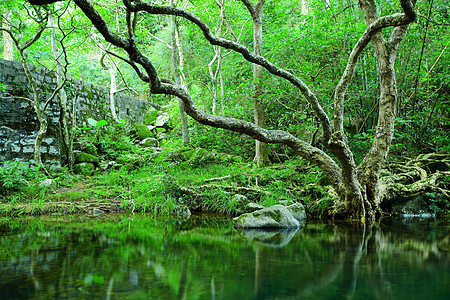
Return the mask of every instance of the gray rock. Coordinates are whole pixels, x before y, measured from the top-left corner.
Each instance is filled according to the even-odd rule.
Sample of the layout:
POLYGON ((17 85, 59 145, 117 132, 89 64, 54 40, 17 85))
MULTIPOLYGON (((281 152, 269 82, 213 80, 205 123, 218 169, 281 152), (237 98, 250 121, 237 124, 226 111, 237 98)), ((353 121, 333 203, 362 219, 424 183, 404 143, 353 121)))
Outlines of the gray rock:
POLYGON ((93 214, 100 214, 105 213, 103 210, 96 208, 93 209, 93 214))
POLYGON ((306 212, 304 206, 300 203, 296 203, 287 207, 293 217, 297 220, 302 220, 306 219, 306 212))
POLYGON ((251 202, 252 203, 249 203, 245 206, 247 214, 248 213, 249 213, 259 210, 264 209, 265 207, 259 204, 251 202))
POLYGON ((418 195, 413 197, 400 199, 392 199, 392 215, 397 216, 408 218, 417 217, 433 217, 434 213, 429 207, 425 199, 422 195, 418 195))
POLYGON ((46 179, 42 181, 39 184, 40 187, 45 187, 51 189, 56 189, 57 185, 56 180, 52 179, 46 179))
POLYGON ((291 211, 284 206, 280 205, 273 205, 273 206, 256 211, 252 213, 243 214, 233 219, 234 226, 238 228, 298 228, 300 224, 296 219, 292 216, 291 211))
POLYGON ((165 132, 159 132, 157 135, 157 139, 159 140, 163 140, 168 138, 168 134, 165 132))
POLYGON ((154 138, 150 137, 149 137, 147 138, 146 138, 140 142, 140 145, 144 147, 158 147, 158 140, 154 138))
POLYGON ((87 176, 92 176, 94 172, 95 167, 94 166, 92 163, 85 162, 81 162, 83 163, 76 164, 74 168, 74 173, 77 174, 81 174, 87 176))
POLYGON ((167 127, 168 125, 169 119, 169 115, 166 113, 164 113, 160 115, 156 118, 154 125, 158 127, 167 127))

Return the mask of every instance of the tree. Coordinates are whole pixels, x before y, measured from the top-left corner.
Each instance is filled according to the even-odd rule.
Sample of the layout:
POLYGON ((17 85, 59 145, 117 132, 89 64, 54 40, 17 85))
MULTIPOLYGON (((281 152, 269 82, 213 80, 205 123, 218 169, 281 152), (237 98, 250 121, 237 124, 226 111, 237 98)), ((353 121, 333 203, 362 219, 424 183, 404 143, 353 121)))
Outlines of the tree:
MULTIPOLYGON (((253 34, 254 54, 258 56, 262 56, 263 31, 262 12, 265 0, 259 0, 253 5, 250 0, 241 0, 249 11, 251 15, 253 23, 253 34)), ((254 63, 253 66, 253 80, 254 78, 253 89, 254 89, 252 99, 254 119, 255 125, 261 128, 266 128, 264 107, 261 98, 262 94, 262 71, 263 69, 261 65, 254 63)), ((254 160, 259 167, 267 164, 270 162, 267 151, 267 143, 257 140, 255 142, 255 155, 254 160)))
MULTIPOLYGON (((60 112, 59 120, 60 126, 61 144, 63 149, 61 157, 67 164, 70 170, 73 170, 74 164, 75 162, 74 157, 73 144, 75 136, 75 132, 76 114, 75 110, 76 100, 73 101, 72 111, 70 112, 67 95, 63 86, 66 80, 67 67, 68 63, 66 50, 63 42, 73 29, 68 31, 68 33, 64 32, 60 25, 60 16, 57 16, 58 22, 57 26, 55 24, 55 14, 49 14, 49 26, 51 29, 51 41, 52 51, 56 64, 56 68, 57 86, 61 86, 58 93, 60 112), (57 35, 57 28, 61 31, 63 38, 58 40, 57 35), (61 54, 58 50, 58 42, 61 46, 62 50, 61 54), (60 59, 64 58, 64 64, 60 59), (69 118, 71 113, 73 118, 69 118)), ((63 9, 66 10, 67 6, 63 9)))
MULTIPOLYGON (((13 43, 11 38, 7 31, 3 31, 3 59, 9 60, 13 60, 13 43)), ((12 11, 8 10, 2 15, 2 27, 6 29, 7 30, 11 30, 11 12, 12 11)))
MULTIPOLYGON (((179 36, 179 30, 176 19, 175 15, 171 15, 171 39, 172 61, 172 66, 176 85, 181 85, 186 90, 186 82, 183 70, 184 61, 182 48, 179 36)), ((189 141, 189 136, 185 106, 182 100, 179 98, 180 119, 182 127, 182 138, 183 144, 187 144, 189 141)), ((175 7, 174 1, 170 0, 170 7, 175 7)))
POLYGON ((66 80, 67 64, 62 69, 63 75, 63 79, 52 92, 49 97, 43 99, 43 91, 38 81, 33 75, 28 65, 26 50, 39 40, 42 34, 47 28, 47 24, 49 17, 49 11, 39 11, 39 9, 35 11, 33 18, 39 19, 38 20, 39 25, 35 32, 30 38, 23 41, 23 38, 25 30, 28 26, 23 20, 18 20, 19 24, 10 29, 4 28, 0 28, 0 30, 8 34, 19 52, 19 55, 24 72, 30 84, 32 94, 32 98, 16 97, 16 98, 28 101, 32 104, 36 113, 39 124, 39 129, 35 139, 33 156, 35 165, 44 169, 41 156, 41 144, 47 132, 48 126, 48 122, 46 112, 47 108, 65 84, 66 80))
POLYGON ((269 130, 252 123, 241 120, 212 115, 198 109, 194 104, 192 97, 187 89, 170 81, 159 78, 157 70, 150 59, 141 51, 133 35, 129 32, 127 36, 122 36, 112 31, 102 16, 88 0, 74 0, 76 4, 90 20, 106 41, 125 51, 129 57, 122 59, 131 65, 142 80, 148 82, 152 93, 174 95, 182 99, 189 115, 201 123, 246 134, 262 142, 271 143, 280 143, 290 147, 299 155, 318 166, 330 180, 338 197, 335 204, 336 212, 345 216, 362 220, 375 218, 380 209, 382 190, 379 180, 380 171, 386 159, 392 141, 396 113, 397 95, 394 65, 399 45, 405 35, 408 25, 417 18, 410 0, 400 0, 403 12, 379 17, 377 13, 377 6, 374 0, 362 0, 358 2, 366 17, 366 30, 361 36, 349 55, 346 67, 334 92, 333 111, 331 120, 314 92, 299 78, 292 73, 278 67, 264 57, 251 52, 248 48, 236 42, 214 36, 208 25, 195 15, 187 10, 138 1, 124 0, 128 27, 131 28, 131 15, 135 13, 145 13, 153 15, 175 15, 183 18, 200 28, 207 42, 235 51, 240 54, 249 62, 260 65, 273 75, 287 80, 301 92, 307 100, 321 127, 322 133, 319 146, 314 146, 283 130, 269 130), (346 92, 353 76, 360 55, 370 41, 378 62, 380 91, 377 128, 371 148, 359 166, 355 162, 354 156, 350 149, 343 125, 346 92), (395 27, 389 34, 381 31, 389 27, 395 27))

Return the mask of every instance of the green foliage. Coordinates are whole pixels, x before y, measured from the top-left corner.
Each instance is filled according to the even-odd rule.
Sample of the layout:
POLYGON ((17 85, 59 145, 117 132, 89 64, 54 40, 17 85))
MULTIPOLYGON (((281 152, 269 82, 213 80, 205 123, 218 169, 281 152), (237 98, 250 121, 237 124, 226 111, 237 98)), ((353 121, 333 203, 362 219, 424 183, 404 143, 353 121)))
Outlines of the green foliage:
POLYGON ((42 174, 37 171, 37 168, 30 164, 21 160, 15 161, 7 161, 0 164, 0 194, 7 193, 10 191, 19 190, 25 189, 33 184, 37 180, 45 178, 42 174))

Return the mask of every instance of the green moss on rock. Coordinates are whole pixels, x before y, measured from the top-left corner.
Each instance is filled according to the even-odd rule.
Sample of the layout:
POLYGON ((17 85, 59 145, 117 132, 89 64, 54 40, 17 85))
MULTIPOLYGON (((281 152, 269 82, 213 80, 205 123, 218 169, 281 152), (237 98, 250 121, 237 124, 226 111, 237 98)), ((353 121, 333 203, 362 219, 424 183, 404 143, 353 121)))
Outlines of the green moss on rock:
POLYGON ((143 120, 143 124, 146 125, 150 125, 157 119, 158 115, 158 110, 152 107, 150 107, 144 116, 143 120))
POLYGON ((153 136, 153 134, 152 130, 154 127, 150 125, 136 124, 135 123, 135 128, 138 134, 139 139, 142 140, 153 136))
POLYGON ((99 161, 98 157, 94 156, 94 155, 83 152, 81 152, 76 155, 76 163, 84 163, 82 162, 90 163, 94 165, 98 165, 99 161))
POLYGON ((74 173, 77 174, 81 174, 86 176, 90 176, 93 175, 95 168, 93 164, 91 163, 86 162, 82 162, 75 165, 74 169, 74 173))

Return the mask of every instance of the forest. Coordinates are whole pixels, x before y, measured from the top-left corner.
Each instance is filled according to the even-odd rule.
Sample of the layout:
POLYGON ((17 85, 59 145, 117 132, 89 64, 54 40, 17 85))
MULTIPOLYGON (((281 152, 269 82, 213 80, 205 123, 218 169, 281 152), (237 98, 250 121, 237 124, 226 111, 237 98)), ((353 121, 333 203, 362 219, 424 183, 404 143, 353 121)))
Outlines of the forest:
POLYGON ((385 217, 413 214, 449 216, 450 202, 450 106, 450 8, 446 0, 289 0, 285 1, 263 0, 21 0, 1 1, 1 51, 4 60, 20 62, 28 83, 20 94, 0 81, 0 98, 26 103, 33 112, 36 128, 31 159, 0 162, 0 213, 9 215, 84 212, 142 211, 163 214, 186 214, 209 211, 238 215, 249 210, 250 203, 262 206, 302 204, 309 218, 334 218, 365 221, 374 221, 385 217), (109 92, 107 116, 84 125, 77 124, 77 91, 68 85, 74 79, 104 86, 109 92), (115 98, 120 93, 153 103, 143 119, 135 123, 118 115, 115 98), (60 166, 52 166, 42 157, 41 148, 52 122, 59 128, 60 166), (55 88, 46 92, 32 71, 31 65, 48 70, 56 76, 55 88), (56 122, 49 117, 51 105, 58 105, 59 116, 56 122))

